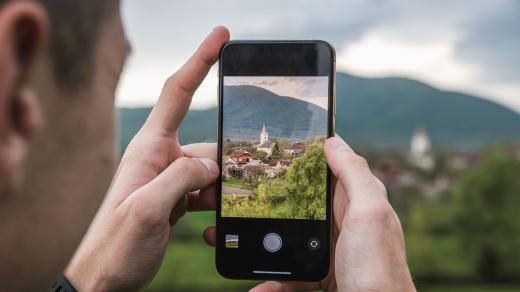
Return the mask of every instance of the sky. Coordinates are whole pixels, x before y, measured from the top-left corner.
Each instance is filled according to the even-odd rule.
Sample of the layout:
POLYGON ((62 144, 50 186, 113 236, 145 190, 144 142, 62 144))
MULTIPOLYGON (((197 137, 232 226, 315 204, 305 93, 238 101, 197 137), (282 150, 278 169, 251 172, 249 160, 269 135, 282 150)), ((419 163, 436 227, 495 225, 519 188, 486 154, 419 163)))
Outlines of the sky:
POLYGON ((290 76, 292 77, 284 76, 224 76, 224 86, 250 85, 257 86, 268 90, 282 96, 287 96, 302 100, 316 105, 324 109, 328 108, 328 76, 290 76))
MULTIPOLYGON (((337 70, 366 77, 404 76, 416 79, 442 89, 458 91, 478 95, 505 105, 520 113, 520 19, 520 0, 461 0, 457 1, 399 0, 366 0, 310 1, 286 0, 242 1, 238 0, 204 1, 197 0, 183 1, 156 0, 152 1, 135 1, 122 1, 122 13, 128 37, 132 45, 132 51, 117 92, 117 105, 131 107, 152 105, 156 101, 165 79, 177 70, 198 46, 200 42, 214 26, 224 25, 230 29, 232 39, 321 39, 329 41, 336 48, 337 70)), ((217 104, 217 74, 215 66, 194 96, 192 108, 207 108, 217 104)))

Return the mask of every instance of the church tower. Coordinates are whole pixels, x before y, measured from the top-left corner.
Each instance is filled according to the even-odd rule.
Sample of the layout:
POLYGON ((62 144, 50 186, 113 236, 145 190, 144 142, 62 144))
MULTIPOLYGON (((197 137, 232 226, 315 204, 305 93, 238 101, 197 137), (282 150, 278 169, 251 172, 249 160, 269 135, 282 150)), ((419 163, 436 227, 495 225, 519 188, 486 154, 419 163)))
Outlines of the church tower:
POLYGON ((425 128, 417 128, 412 138, 410 146, 410 156, 412 163, 421 168, 426 169, 430 169, 434 167, 434 162, 432 152, 432 148, 430 139, 425 128))
POLYGON ((269 141, 268 137, 268 133, 265 125, 264 123, 260 136, 260 144, 262 144, 269 141))

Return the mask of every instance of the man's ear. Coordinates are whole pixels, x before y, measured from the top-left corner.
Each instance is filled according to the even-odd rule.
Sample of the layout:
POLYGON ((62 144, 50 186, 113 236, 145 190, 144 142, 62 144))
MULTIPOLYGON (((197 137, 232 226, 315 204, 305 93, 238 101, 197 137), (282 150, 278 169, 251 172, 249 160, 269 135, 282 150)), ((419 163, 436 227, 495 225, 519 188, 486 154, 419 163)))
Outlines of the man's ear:
POLYGON ((42 50, 47 39, 48 29, 48 18, 44 9, 37 1, 8 1, 0 7, 0 195, 15 184, 18 179, 22 177, 23 173, 22 169, 26 156, 27 149, 35 132, 42 124, 40 109, 35 95, 28 81, 34 59, 42 50))

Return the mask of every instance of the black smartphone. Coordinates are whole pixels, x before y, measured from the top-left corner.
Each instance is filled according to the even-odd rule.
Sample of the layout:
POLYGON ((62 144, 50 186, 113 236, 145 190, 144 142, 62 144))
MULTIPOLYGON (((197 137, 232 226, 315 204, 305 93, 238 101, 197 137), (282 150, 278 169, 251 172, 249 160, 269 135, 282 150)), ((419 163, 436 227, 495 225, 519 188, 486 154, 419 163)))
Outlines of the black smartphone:
POLYGON ((231 41, 221 49, 219 64, 219 79, 218 162, 221 168, 221 174, 217 183, 216 242, 216 264, 218 272, 225 277, 235 279, 270 279, 296 281, 320 281, 328 275, 330 269, 332 206, 331 173, 323 156, 323 142, 334 134, 335 84, 335 55, 333 47, 325 41, 231 41))

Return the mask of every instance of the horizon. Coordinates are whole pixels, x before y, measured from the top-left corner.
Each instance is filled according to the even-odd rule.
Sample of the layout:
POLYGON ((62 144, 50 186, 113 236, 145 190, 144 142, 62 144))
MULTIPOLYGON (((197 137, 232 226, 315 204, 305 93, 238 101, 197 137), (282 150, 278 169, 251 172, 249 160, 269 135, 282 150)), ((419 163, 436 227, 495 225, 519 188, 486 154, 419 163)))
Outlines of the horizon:
MULTIPOLYGON (((407 79, 421 83, 425 85, 433 88, 440 91, 448 93, 458 93, 471 96, 472 97, 486 101, 488 101, 492 103, 508 109, 520 115, 520 107, 518 108, 513 107, 510 105, 502 103, 499 101, 484 96, 480 96, 472 93, 456 90, 446 90, 420 80, 404 76, 396 75, 392 75, 376 77, 366 77, 338 70, 336 72, 340 74, 348 75, 359 78, 370 79, 374 80, 378 79, 399 78, 407 79)), ((215 102, 202 105, 197 105, 192 103, 189 110, 203 111, 212 109, 218 106, 217 98, 215 98, 215 102)), ((154 106, 154 103, 147 103, 143 104, 132 104, 124 105, 116 104, 117 108, 133 109, 146 108, 150 108, 154 106)), ((274 91, 261 87, 272 92, 274 91)), ((211 72, 207 75, 210 76, 211 72)), ((215 96, 217 93, 215 90, 215 96)), ((277 94, 279 93, 273 92, 277 94)))

